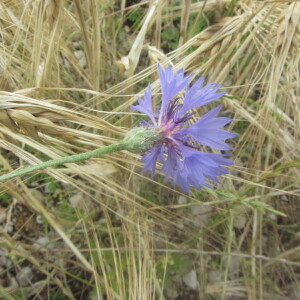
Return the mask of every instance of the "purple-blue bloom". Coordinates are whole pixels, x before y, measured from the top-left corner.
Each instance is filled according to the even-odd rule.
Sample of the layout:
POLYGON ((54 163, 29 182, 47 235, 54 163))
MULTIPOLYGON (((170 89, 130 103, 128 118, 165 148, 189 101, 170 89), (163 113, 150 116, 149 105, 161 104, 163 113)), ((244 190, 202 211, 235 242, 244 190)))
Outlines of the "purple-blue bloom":
POLYGON ((237 136, 220 128, 232 121, 232 119, 224 117, 216 117, 222 108, 221 104, 204 115, 198 120, 193 123, 193 113, 191 109, 207 104, 222 97, 225 93, 218 91, 221 86, 213 83, 204 86, 204 79, 203 77, 198 80, 190 87, 191 76, 184 76, 183 68, 174 74, 170 66, 163 70, 159 64, 158 69, 160 79, 162 94, 162 101, 161 106, 158 112, 153 111, 152 96, 152 92, 150 84, 144 94, 144 98, 138 100, 138 104, 131 108, 149 116, 150 122, 143 121, 144 126, 154 128, 161 137, 143 157, 144 167, 143 171, 151 170, 154 177, 157 160, 163 164, 162 169, 167 178, 173 178, 173 184, 181 186, 184 191, 189 193, 191 185, 201 190, 201 186, 212 187, 205 181, 208 179, 214 182, 219 182, 218 176, 228 173, 228 170, 222 166, 228 166, 234 163, 223 154, 209 153, 200 151, 201 144, 218 150, 228 150, 232 149, 225 143, 226 139, 237 136))

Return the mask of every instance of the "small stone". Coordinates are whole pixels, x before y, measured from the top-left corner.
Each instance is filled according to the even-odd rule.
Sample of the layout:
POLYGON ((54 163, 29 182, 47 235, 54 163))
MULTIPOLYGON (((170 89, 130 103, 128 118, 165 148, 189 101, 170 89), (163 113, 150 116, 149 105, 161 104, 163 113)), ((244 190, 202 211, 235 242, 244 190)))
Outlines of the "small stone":
POLYGON ((87 65, 87 60, 85 56, 83 57, 79 60, 79 65, 83 68, 85 68, 87 65))
POLYGON ((70 197, 69 200, 71 206, 76 209, 80 209, 87 213, 91 213, 96 208, 95 204, 92 200, 91 198, 87 197, 81 193, 79 193, 70 197))
POLYGON ((300 298, 300 290, 298 289, 299 290, 295 290, 291 292, 291 296, 294 297, 290 299, 292 299, 299 300, 300 298))
POLYGON ((236 275, 237 277, 240 271, 240 261, 241 261, 240 257, 236 256, 231 256, 230 260, 229 269, 229 278, 231 279, 235 279, 236 275))
POLYGON ((80 207, 82 202, 84 202, 84 198, 82 194, 80 193, 74 195, 69 198, 69 201, 72 207, 75 208, 75 209, 80 207))
POLYGON ((10 276, 9 274, 8 278, 9 277, 8 281, 9 283, 9 287, 12 288, 18 288, 19 286, 17 281, 15 277, 14 276, 10 276))
POLYGON ((194 290, 198 290, 199 287, 199 283, 197 279, 197 275, 195 270, 191 270, 191 271, 183 276, 183 281, 190 289, 194 290))
POLYGON ((35 241, 34 246, 38 248, 44 247, 51 250, 52 249, 54 249, 55 245, 49 241, 50 240, 46 237, 40 237, 35 241))
POLYGON ((42 192, 36 189, 31 189, 30 191, 31 193, 37 200, 42 201, 43 201, 44 197, 44 196, 42 192))
POLYGON ((0 223, 2 223, 6 220, 6 216, 8 214, 6 213, 6 209, 4 209, 0 207, 0 223))
POLYGON ((235 228, 240 230, 244 228, 246 224, 247 220, 245 216, 241 215, 240 215, 236 217, 236 221, 234 225, 235 228))
POLYGON ((5 227, 7 233, 12 234, 13 232, 13 225, 10 223, 8 223, 5 227))
POLYGON ((83 68, 86 67, 87 63, 86 57, 84 52, 81 50, 77 50, 79 51, 74 51, 74 54, 79 61, 79 65, 83 68))
POLYGON ((269 213, 268 216, 269 219, 273 221, 276 221, 277 219, 277 215, 274 213, 269 213))
POLYGON ((9 257, 8 259, 7 257, 5 266, 8 268, 10 268, 11 267, 13 263, 11 259, 9 257))
POLYGON ((5 266, 6 261, 6 257, 4 251, 0 251, 0 267, 5 266))
POLYGON ((124 26, 124 31, 127 33, 131 32, 130 31, 130 27, 127 25, 124 26))
POLYGON ((300 230, 298 233, 297 231, 294 235, 294 236, 296 239, 300 239, 300 230))
POLYGON ((73 45, 75 49, 80 49, 81 46, 82 48, 82 42, 80 41, 75 41, 74 40, 73 45))
POLYGON ((213 269, 212 269, 208 271, 208 279, 210 283, 214 283, 219 282, 221 278, 221 274, 220 271, 213 269))
POLYGON ((74 55, 75 55, 77 59, 80 59, 85 55, 83 51, 81 50, 77 50, 79 51, 74 51, 74 55))
POLYGON ((179 295, 176 289, 172 288, 167 288, 166 291, 166 295, 168 298, 169 299, 173 300, 178 298, 179 295))
POLYGON ((27 267, 22 268, 18 274, 16 275, 17 281, 18 281, 20 286, 23 287, 28 286, 34 275, 33 276, 33 272, 31 268, 27 266, 27 267))
POLYGON ((212 210, 210 206, 202 204, 198 204, 198 205, 190 207, 193 217, 192 216, 191 220, 196 227, 201 228, 207 226, 210 220, 210 213, 212 210))
POLYGON ((10 258, 8 258, 5 252, 6 251, 0 251, 0 266, 2 266, 8 268, 12 265, 12 262, 10 258))
POLYGON ((45 223, 45 221, 42 216, 38 215, 37 214, 36 219, 37 224, 40 224, 41 225, 45 223))
POLYGON ((178 204, 180 205, 188 203, 187 202, 187 198, 184 196, 179 196, 178 200, 178 204))

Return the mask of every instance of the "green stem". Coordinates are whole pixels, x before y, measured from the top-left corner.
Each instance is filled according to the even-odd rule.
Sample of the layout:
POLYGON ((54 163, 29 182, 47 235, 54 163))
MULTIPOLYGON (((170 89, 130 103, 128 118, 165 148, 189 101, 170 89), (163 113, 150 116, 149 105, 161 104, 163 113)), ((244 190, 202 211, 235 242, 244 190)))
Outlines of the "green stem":
POLYGON ((102 155, 107 153, 111 153, 123 150, 127 150, 133 152, 137 152, 146 151, 150 149, 154 144, 162 138, 159 132, 154 128, 136 127, 138 128, 134 128, 127 133, 124 140, 105 147, 88 152, 78 154, 48 161, 22 169, 13 171, 13 172, 0 176, 0 182, 10 179, 35 171, 47 168, 48 167, 60 165, 68 163, 73 163, 89 159, 94 157, 98 157, 102 155))
POLYGON ((104 154, 109 153, 120 151, 125 149, 129 149, 133 146, 131 144, 125 141, 121 141, 114 144, 98 149, 88 152, 78 154, 57 159, 51 160, 35 165, 30 166, 22 169, 13 171, 10 173, 0 176, 0 182, 1 182, 35 171, 47 168, 47 167, 56 166, 68 163, 73 163, 81 161, 100 156, 104 154))

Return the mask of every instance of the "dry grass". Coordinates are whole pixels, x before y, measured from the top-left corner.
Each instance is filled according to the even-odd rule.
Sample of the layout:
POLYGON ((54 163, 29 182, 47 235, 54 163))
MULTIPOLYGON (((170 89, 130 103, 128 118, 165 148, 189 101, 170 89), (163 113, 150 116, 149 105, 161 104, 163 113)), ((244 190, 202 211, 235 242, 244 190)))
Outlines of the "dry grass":
POLYGON ((300 3, 296 1, 184 1, 177 3, 169 1, 68 1, 58 0, 36 1, 5 0, 0 2, 0 157, 1 173, 46 160, 91 150, 118 140, 137 123, 138 117, 128 109, 151 81, 155 94, 160 93, 156 69, 157 63, 172 64, 175 69, 183 68, 196 77, 206 76, 208 82, 222 82, 228 95, 222 99, 225 108, 223 114, 234 118, 235 122, 230 126, 239 136, 233 143, 235 165, 215 190, 193 191, 188 197, 161 180, 159 176, 153 180, 141 172, 140 155, 126 152, 107 156, 78 164, 71 164, 7 182, 1 186, 0 202, 0 294, 3 299, 285 299, 298 299, 300 291, 299 253, 300 131, 300 3), (186 283, 186 274, 196 274, 197 285, 194 289, 186 283))

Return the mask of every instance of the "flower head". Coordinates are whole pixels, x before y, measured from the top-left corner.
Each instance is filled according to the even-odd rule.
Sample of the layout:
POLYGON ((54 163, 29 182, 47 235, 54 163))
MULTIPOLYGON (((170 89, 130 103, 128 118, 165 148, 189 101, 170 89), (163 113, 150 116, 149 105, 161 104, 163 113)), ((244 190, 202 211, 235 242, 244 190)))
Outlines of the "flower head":
POLYGON ((154 177, 157 160, 163 164, 162 169, 167 178, 173 178, 173 184, 181 186, 184 191, 188 193, 191 185, 201 190, 201 186, 212 187, 206 182, 206 178, 214 182, 219 182, 217 177, 228 172, 223 166, 228 166, 234 164, 223 154, 209 153, 200 151, 202 145, 206 146, 219 150, 228 150, 232 149, 225 143, 226 139, 237 136, 220 128, 232 121, 230 118, 220 117, 216 117, 222 108, 221 104, 204 115, 197 121, 193 122, 193 113, 191 109, 207 104, 222 97, 225 93, 217 92, 221 86, 214 83, 203 86, 204 80, 203 76, 190 87, 191 76, 184 76, 183 68, 174 74, 170 66, 163 70, 159 64, 158 69, 160 79, 162 94, 162 101, 161 106, 157 113, 153 111, 151 86, 149 84, 143 99, 139 99, 139 104, 131 107, 136 110, 149 116, 150 121, 143 121, 145 127, 156 129, 155 130, 161 137, 154 143, 152 148, 143 156, 142 160, 144 163, 144 171, 151 170, 154 177))

